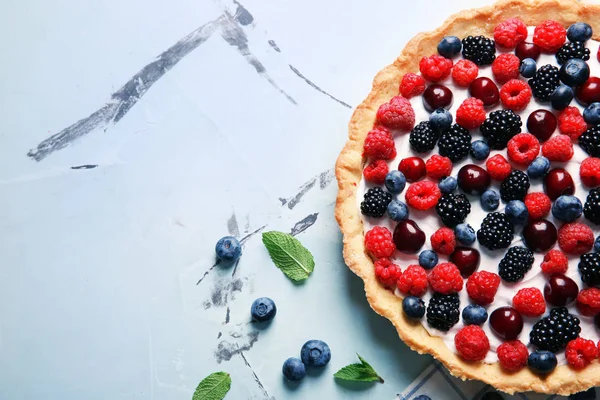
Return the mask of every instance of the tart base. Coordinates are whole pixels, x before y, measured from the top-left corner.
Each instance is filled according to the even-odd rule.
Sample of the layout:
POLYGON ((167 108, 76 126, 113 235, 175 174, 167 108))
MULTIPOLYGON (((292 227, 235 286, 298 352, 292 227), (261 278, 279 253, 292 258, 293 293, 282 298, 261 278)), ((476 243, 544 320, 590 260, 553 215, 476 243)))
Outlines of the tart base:
MULTIPOLYGON (((336 176, 339 188, 335 211, 335 216, 343 234, 344 258, 349 268, 363 280, 367 299, 373 310, 392 322, 402 340, 416 352, 430 354, 444 364, 453 375, 464 380, 469 379, 479 380, 507 393, 533 391, 542 393, 567 395, 586 390, 590 387, 600 385, 600 361, 596 360, 583 370, 577 371, 566 365, 559 366, 548 376, 535 375, 527 367, 516 373, 507 372, 497 362, 492 364, 466 362, 448 348, 442 338, 431 336, 420 322, 413 322, 405 318, 402 312, 401 299, 379 284, 375 276, 373 263, 365 250, 363 224, 356 198, 358 185, 361 180, 365 160, 362 155, 364 139, 374 124, 378 107, 398 93, 399 82, 405 73, 419 71, 418 63, 422 57, 437 53, 437 45, 444 36, 452 35, 462 37, 469 35, 483 35, 491 37, 495 26, 508 18, 518 17, 528 26, 534 26, 548 19, 556 20, 564 26, 580 21, 590 24, 595 32, 600 32, 600 5, 581 3, 574 0, 502 0, 491 6, 463 11, 448 18, 441 27, 433 31, 419 34, 409 42, 394 63, 381 70, 374 79, 372 89, 368 96, 355 110, 349 124, 349 139, 336 162, 336 176)), ((600 39, 600 34, 594 34, 594 40, 600 39)))

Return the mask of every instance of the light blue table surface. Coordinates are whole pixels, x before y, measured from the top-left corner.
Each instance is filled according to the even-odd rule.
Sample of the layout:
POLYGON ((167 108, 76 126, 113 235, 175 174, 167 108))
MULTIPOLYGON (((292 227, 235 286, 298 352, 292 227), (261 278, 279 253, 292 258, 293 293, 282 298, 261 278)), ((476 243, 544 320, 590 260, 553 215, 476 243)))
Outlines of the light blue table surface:
POLYGON ((372 312, 364 296, 362 282, 347 269, 341 256, 341 236, 333 215, 337 186, 331 169, 346 139, 346 125, 353 108, 366 96, 376 72, 392 61, 414 34, 438 27, 449 14, 483 3, 479 1, 319 1, 199 0, 148 1, 136 0, 27 0, 0 5, 0 49, 2 56, 0 87, 0 266, 0 400, 35 399, 150 399, 189 400, 198 382, 212 371, 229 371, 234 382, 227 399, 393 399, 432 361, 407 349, 389 322, 372 312), (256 230, 294 231, 316 260, 315 272, 304 284, 294 285, 271 262, 256 230), (281 376, 281 364, 287 357, 298 356, 301 345, 312 337, 327 341, 334 358, 321 373, 309 375, 300 385, 288 385, 281 376), (386 379, 386 384, 344 384, 334 381, 332 373, 355 360, 357 351, 386 379), (214 267, 214 243, 227 233, 246 238, 238 269, 214 267), (268 328, 249 324, 250 303, 258 296, 272 296, 278 307, 278 315, 268 328))

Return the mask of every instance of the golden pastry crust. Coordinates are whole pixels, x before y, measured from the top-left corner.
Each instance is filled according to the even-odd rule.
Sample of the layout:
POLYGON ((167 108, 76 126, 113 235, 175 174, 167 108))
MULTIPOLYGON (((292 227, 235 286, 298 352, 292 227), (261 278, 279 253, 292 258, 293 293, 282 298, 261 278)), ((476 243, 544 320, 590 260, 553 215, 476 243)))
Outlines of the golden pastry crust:
MULTIPOLYGON (((600 5, 580 3, 575 0, 502 0, 491 6, 461 12, 452 16, 437 30, 419 34, 408 43, 396 61, 379 72, 374 79, 372 90, 367 97, 356 109, 349 123, 349 139, 336 162, 336 173, 339 189, 335 211, 335 215, 343 234, 344 258, 349 268, 363 280, 367 299, 374 311, 392 322, 403 341, 417 352, 430 354, 443 363, 453 375, 462 379, 478 379, 508 393, 531 391, 553 394, 567 395, 585 390, 590 387, 600 385, 600 361, 595 361, 582 371, 575 371, 567 365, 559 366, 547 377, 535 375, 527 367, 516 373, 509 373, 501 368, 499 363, 490 364, 466 362, 448 348, 442 338, 431 336, 420 322, 414 323, 405 318, 402 312, 401 299, 381 286, 375 277, 373 263, 365 250, 362 218, 356 200, 357 190, 365 160, 362 155, 364 139, 374 123, 378 107, 397 94, 401 77, 408 72, 419 72, 418 63, 422 57, 437 53, 437 45, 444 36, 452 35, 460 37, 475 35, 493 36, 493 29, 499 23, 509 18, 518 17, 529 26, 534 26, 548 19, 555 20, 566 26, 581 20, 590 24, 595 32, 600 32, 600 5)), ((596 34, 593 39, 598 40, 600 35, 596 34)))

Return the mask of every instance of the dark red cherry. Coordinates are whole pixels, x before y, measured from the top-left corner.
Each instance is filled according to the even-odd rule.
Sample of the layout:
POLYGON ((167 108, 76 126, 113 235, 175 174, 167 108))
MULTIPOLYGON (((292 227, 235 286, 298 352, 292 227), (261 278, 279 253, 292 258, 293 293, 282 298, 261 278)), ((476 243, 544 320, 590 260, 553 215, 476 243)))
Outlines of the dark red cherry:
POLYGON ((455 250, 450 257, 450 261, 456 265, 460 271, 463 277, 468 277, 476 271, 480 263, 480 252, 476 249, 467 247, 459 246, 455 250))
POLYGON ((600 314, 597 314, 594 319, 595 325, 597 329, 600 329, 600 314))
POLYGON ((556 243, 557 237, 557 230, 554 224, 546 220, 539 220, 528 223, 523 230, 523 235, 526 245, 533 251, 544 251, 549 249, 556 243))
POLYGON ((574 301, 579 293, 579 289, 576 283, 570 278, 562 274, 557 274, 550 277, 544 288, 544 297, 549 304, 556 306, 564 306, 574 301))
POLYGON ((575 94, 576 98, 581 105, 586 106, 592 103, 596 102, 600 102, 600 78, 596 77, 590 77, 585 83, 581 85, 576 89, 575 94))
POLYGON ((540 57, 541 50, 538 46, 532 43, 526 42, 521 42, 516 48, 515 52, 517 56, 520 60, 527 58, 531 58, 536 60, 540 57))
POLYGON ((491 179, 487 171, 476 165, 470 164, 462 167, 459 171, 457 177, 458 184, 463 191, 470 194, 480 194, 487 190, 490 185, 491 179))
POLYGON ((453 99, 453 94, 451 90, 445 86, 438 84, 430 84, 426 89, 423 94, 423 103, 426 109, 431 112, 439 108, 443 108, 448 109, 451 107, 453 99))
POLYGON ((415 253, 424 245, 426 237, 424 232, 419 227, 415 221, 411 220, 404 220, 397 224, 394 230, 393 239, 397 249, 402 252, 407 253, 415 253))
POLYGON ((488 107, 493 106, 497 104, 499 100, 499 91, 497 85, 490 79, 486 77, 481 77, 474 80, 471 84, 469 88, 469 93, 471 96, 481 100, 484 104, 484 106, 488 107))
POLYGON ((549 139, 556 129, 557 125, 557 118, 551 111, 540 109, 532 112, 529 116, 527 120, 527 128, 529 132, 535 136, 541 141, 545 141, 549 139))
POLYGON ((493 311, 490 316, 490 325, 494 333, 504 340, 513 340, 517 338, 523 329, 523 320, 519 312, 512 307, 505 306, 507 307, 501 307, 493 311))
POLYGON ((419 157, 409 157, 401 160, 399 164, 398 170, 404 174, 408 182, 415 182, 425 177, 426 173, 426 165, 424 161, 419 157))
POLYGON ((555 200, 562 195, 573 195, 575 192, 575 184, 569 172, 562 168, 555 168, 550 170, 544 179, 544 190, 551 200, 555 200))

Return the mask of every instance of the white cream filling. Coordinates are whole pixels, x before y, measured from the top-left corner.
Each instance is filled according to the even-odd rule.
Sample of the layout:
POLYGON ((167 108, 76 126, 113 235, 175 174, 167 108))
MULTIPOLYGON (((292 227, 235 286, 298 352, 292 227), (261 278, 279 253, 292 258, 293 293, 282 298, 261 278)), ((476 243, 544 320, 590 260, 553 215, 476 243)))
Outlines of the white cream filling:
MULTIPOLYGON (((536 253, 534 265, 522 281, 512 284, 502 281, 493 303, 487 306, 488 314, 499 307, 512 305, 512 298, 521 288, 534 287, 543 290, 548 277, 542 273, 540 266, 545 253, 536 253)), ((576 184, 576 196, 584 203, 589 190, 583 186, 579 179, 579 165, 588 155, 575 143, 573 159, 565 163, 552 162, 551 168, 562 167, 568 170, 576 184)), ((431 249, 429 238, 438 229, 443 226, 434 209, 423 212, 410 209, 409 218, 415 221, 426 234, 427 240, 422 250, 431 249)), ((437 152, 437 147, 428 154, 419 154, 412 151, 409 144, 408 133, 395 133, 397 158, 388 163, 390 170, 397 169, 401 159, 414 155, 421 157, 425 160, 437 152)), ((489 251, 481 246, 477 241, 472 246, 480 251, 481 261, 478 271, 484 270, 498 273, 498 265, 506 250, 489 251)), ((581 322, 581 337, 597 342, 600 338, 592 317, 581 316, 574 302, 567 306, 569 312, 577 316, 581 322)), ((424 326, 431 335, 442 337, 446 344, 451 350, 456 351, 454 340, 456 334, 464 325, 461 315, 460 321, 447 332, 438 331, 427 324, 425 316, 422 321, 424 326)), ((487 212, 483 211, 477 196, 467 195, 471 203, 471 212, 465 222, 469 224, 477 231, 487 212)), ((455 118, 457 108, 468 97, 468 91, 454 84, 450 76, 441 83, 451 90, 454 96, 450 111, 455 118)), ((489 320, 482 327, 490 340, 490 350, 484 362, 492 363, 497 361, 496 349, 503 341, 492 332, 489 320)), ((386 215, 378 220, 362 215, 365 232, 376 226, 385 226, 393 232, 396 223, 386 215)), ((590 69, 590 76, 600 76, 600 65, 596 58, 599 45, 597 41, 590 40, 587 44, 592 56, 588 62, 590 69)), ((533 98, 527 108, 519 113, 522 120, 522 132, 527 132, 526 123, 528 116, 537 109, 553 110, 549 104, 541 104, 533 98)), ((566 274, 578 284, 580 290, 585 288, 578 270, 579 257, 571 256, 566 274)), ((421 95, 410 99, 416 115, 416 123, 428 120, 430 113, 424 109, 421 95)), ((418 264, 418 254, 409 255, 398 252, 393 256, 403 271, 411 264, 418 264)), ((529 344, 529 334, 533 325, 539 318, 524 317, 524 327, 518 338, 525 344, 529 344)), ((364 194, 369 188, 375 186, 362 179, 357 190, 357 207, 362 202, 364 194)), ((537 62, 538 68, 548 63, 559 67, 554 54, 541 54, 537 62)), ((463 165, 470 164, 480 165, 485 168, 485 161, 477 161, 469 157, 453 166, 453 177, 463 165)), ((461 310, 471 303, 465 287, 459 293, 461 310)), ((542 180, 530 180, 531 184, 529 192, 543 192, 542 180)), ((522 226, 517 226, 512 245, 524 245, 520 233, 522 226)), ((488 77, 494 80, 490 66, 480 67, 479 77, 488 77)), ((590 225, 596 237, 600 232, 600 228, 587 222, 582 216, 579 220, 590 225)), ((479 129, 471 130, 473 140, 482 138, 479 129)), ((430 288, 423 298, 427 305, 433 293, 430 288)), ((567 364, 562 351, 557 356, 559 364, 567 364)), ((490 157, 499 153, 506 157, 506 150, 492 150, 490 157)), ((546 218, 558 227, 562 224, 550 215, 546 218)), ((491 189, 499 191, 499 182, 492 181, 491 189)), ((488 114, 492 111, 503 108, 500 102, 497 106, 486 110, 488 114)), ((397 198, 404 202, 406 188, 397 198)), ((571 104, 583 111, 583 107, 574 100, 571 104)), ((532 41, 533 28, 530 26, 528 41, 532 41)), ((501 203, 497 211, 504 211, 505 204, 501 203)), ((447 261, 447 256, 440 256, 440 262, 447 261)), ((553 135, 559 135, 558 128, 553 135)), ((547 305, 546 315, 551 307, 547 305)), ((396 295, 401 296, 397 288, 396 295)), ((553 247, 558 249, 558 243, 553 247)), ((531 351, 533 347, 529 345, 531 351)))

